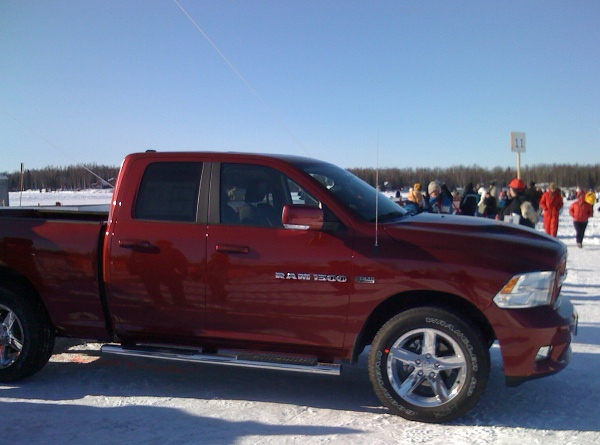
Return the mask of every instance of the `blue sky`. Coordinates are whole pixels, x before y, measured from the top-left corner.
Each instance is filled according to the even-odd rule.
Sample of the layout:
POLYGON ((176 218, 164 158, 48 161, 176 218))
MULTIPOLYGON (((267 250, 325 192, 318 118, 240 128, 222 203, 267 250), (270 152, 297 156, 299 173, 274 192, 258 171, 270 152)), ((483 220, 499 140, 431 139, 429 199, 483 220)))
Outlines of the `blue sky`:
POLYGON ((452 1, 349 1, 319 0, 209 1, 177 0, 102 1, 0 0, 0 171, 17 171, 22 161, 27 169, 86 163, 118 165, 127 153, 155 149, 161 151, 209 150, 298 154, 322 159, 346 167, 447 167, 461 165, 516 167, 516 154, 510 152, 510 131, 526 132, 527 150, 521 157, 521 166, 545 163, 597 164, 600 160, 600 2, 596 0, 452 1))

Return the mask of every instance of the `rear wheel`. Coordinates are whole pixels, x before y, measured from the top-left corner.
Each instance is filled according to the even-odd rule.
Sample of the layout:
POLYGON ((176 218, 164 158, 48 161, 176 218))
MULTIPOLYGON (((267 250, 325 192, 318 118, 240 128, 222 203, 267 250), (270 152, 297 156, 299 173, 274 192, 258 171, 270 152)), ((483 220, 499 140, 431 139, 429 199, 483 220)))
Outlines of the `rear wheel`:
POLYGON ((21 297, 6 289, 0 289, 0 382, 10 382, 19 380, 38 372, 48 361, 53 351, 55 337, 48 318, 44 309, 41 305, 33 303, 32 299, 27 296, 21 297))
POLYGON ((433 307, 424 307, 409 310, 394 317, 384 325, 374 339, 369 356, 369 374, 376 393, 382 402, 396 414, 408 419, 426 422, 444 422, 460 417, 469 411, 478 401, 485 388, 489 373, 489 353, 478 330, 448 311, 433 307))

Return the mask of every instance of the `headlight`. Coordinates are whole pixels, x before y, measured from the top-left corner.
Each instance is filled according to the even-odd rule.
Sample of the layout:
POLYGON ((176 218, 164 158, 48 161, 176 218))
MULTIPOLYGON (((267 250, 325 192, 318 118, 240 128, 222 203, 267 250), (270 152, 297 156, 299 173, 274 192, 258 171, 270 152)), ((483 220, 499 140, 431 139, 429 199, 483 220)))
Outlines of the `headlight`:
POLYGON ((553 288, 555 281, 555 272, 545 271, 522 274, 513 276, 509 281, 493 299, 497 306, 503 309, 514 308, 525 308, 550 304, 553 288))

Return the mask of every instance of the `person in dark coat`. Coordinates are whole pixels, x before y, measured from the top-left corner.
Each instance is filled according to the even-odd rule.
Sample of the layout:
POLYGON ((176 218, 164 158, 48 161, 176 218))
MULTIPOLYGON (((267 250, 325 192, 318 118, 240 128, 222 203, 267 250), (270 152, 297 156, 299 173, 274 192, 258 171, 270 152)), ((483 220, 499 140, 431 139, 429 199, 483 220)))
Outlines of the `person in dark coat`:
POLYGON ((538 188, 536 186, 534 181, 531 181, 528 188, 525 191, 525 195, 531 203, 534 208, 536 212, 539 212, 539 203, 543 192, 538 188))
POLYGON ((459 209, 461 215, 474 216, 477 209, 477 204, 479 199, 479 195, 474 191, 473 183, 468 183, 462 196, 459 209))
POLYGON ((523 215, 522 207, 526 207, 528 205, 535 214, 535 212, 531 204, 528 200, 524 193, 526 187, 525 182, 518 178, 514 178, 509 184, 508 198, 500 216, 500 219, 507 221, 508 220, 515 222, 518 220, 518 224, 524 225, 531 228, 535 228, 535 222, 523 215), (523 205, 526 201, 529 204, 523 205))
POLYGON ((497 202, 496 197, 492 196, 491 191, 487 191, 483 202, 484 208, 483 216, 487 218, 493 219, 497 217, 498 211, 497 202))

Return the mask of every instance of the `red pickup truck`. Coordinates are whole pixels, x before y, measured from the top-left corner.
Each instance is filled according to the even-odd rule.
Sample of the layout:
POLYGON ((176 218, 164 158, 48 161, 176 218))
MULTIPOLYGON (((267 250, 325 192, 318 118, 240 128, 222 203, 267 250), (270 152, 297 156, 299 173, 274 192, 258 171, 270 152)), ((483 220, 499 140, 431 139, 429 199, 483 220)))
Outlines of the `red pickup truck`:
POLYGON ((342 363, 355 363, 367 346, 369 377, 379 400, 393 412, 413 421, 442 422, 462 416, 474 406, 484 391, 490 368, 489 347, 498 340, 508 386, 557 372, 568 364, 578 317, 569 299, 559 294, 566 274, 567 249, 560 241, 522 226, 480 218, 431 214, 412 215, 348 172, 331 164, 301 157, 231 153, 166 153, 146 152, 125 157, 108 213, 54 208, 4 209, 0 214, 0 381, 11 382, 34 374, 48 362, 57 335, 104 342, 103 353, 107 353, 339 375, 342 363))

